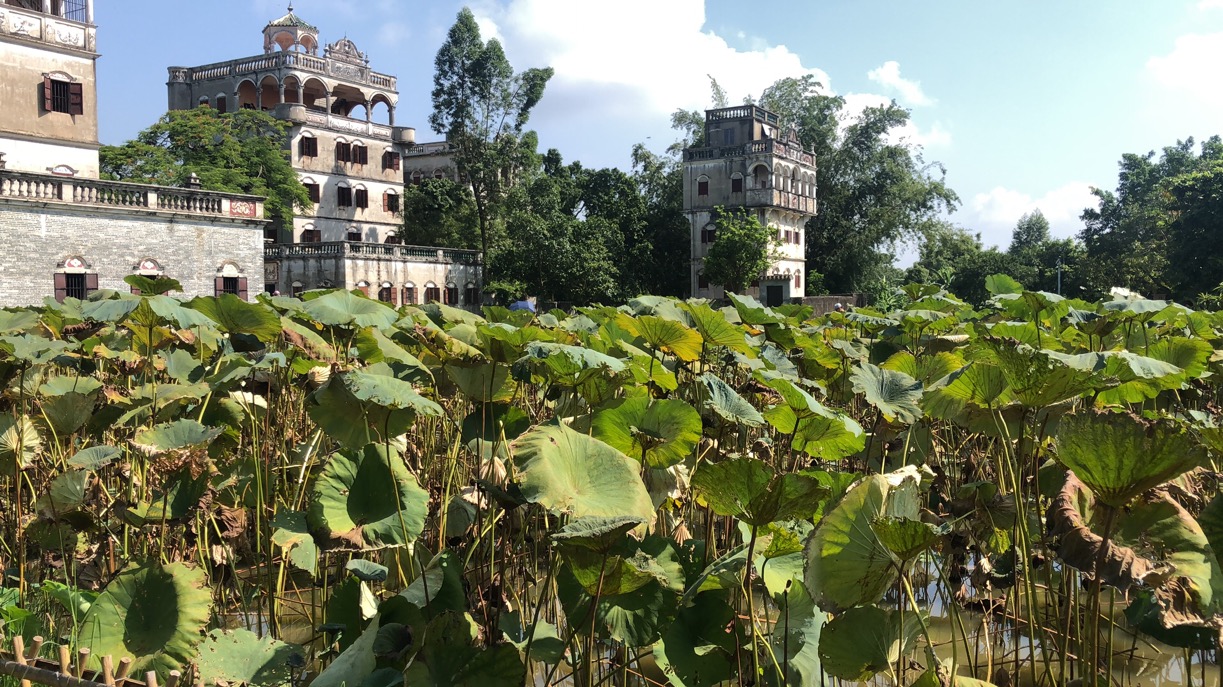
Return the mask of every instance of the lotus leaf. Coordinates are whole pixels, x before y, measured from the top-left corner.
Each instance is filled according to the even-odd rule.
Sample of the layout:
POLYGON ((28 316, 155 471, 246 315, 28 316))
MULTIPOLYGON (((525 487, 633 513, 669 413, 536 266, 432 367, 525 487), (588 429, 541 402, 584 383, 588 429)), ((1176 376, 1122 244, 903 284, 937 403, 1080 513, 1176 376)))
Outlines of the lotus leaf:
POLYGON ((363 582, 383 582, 388 578, 389 569, 385 566, 372 561, 360 559, 352 559, 345 565, 345 569, 363 582))
POLYGON ((111 463, 121 455, 120 449, 112 446, 99 445, 84 449, 78 452, 66 462, 69 467, 87 470, 97 470, 111 463))
MULTIPOLYGON (((654 644, 677 610, 678 595, 654 579, 629 594, 600 595, 594 623, 596 636, 621 642, 630 647, 642 647, 654 644)), ((567 618, 578 619, 573 627, 581 634, 590 634, 593 596, 587 592, 566 566, 556 574, 558 595, 567 618)))
POLYGON ((315 542, 309 531, 306 514, 292 511, 282 511, 275 516, 271 524, 274 529, 272 535, 272 542, 281 548, 293 565, 309 573, 312 577, 317 574, 318 554, 315 542))
POLYGON ((573 519, 558 532, 552 535, 552 540, 565 547, 581 547, 604 554, 609 553, 614 546, 623 539, 625 534, 643 523, 641 519, 631 516, 614 516, 610 517, 588 516, 573 519))
POLYGON ((1183 423, 1169 418, 1150 421, 1128 414, 1093 411, 1064 416, 1061 420, 1057 437, 1058 459, 1096 494, 1098 500, 1115 508, 1122 508, 1137 495, 1208 461, 1205 449, 1191 437, 1183 423))
POLYGON ((477 642, 478 628, 469 615, 449 612, 432 619, 426 629, 424 643, 416 659, 409 668, 405 677, 405 684, 427 687, 520 687, 525 681, 525 667, 517 649, 511 644, 501 644, 488 648, 480 648, 477 642))
POLYGON ((692 489, 704 503, 717 514, 737 517, 756 527, 781 520, 810 518, 818 508, 822 499, 828 495, 828 491, 815 479, 797 474, 776 474, 768 464, 756 459, 740 458, 717 463, 702 463, 692 478, 692 489))
POLYGON ((313 420, 332 438, 349 448, 358 448, 372 441, 388 440, 405 432, 410 428, 417 415, 440 415, 442 411, 436 403, 420 395, 410 383, 385 375, 359 371, 350 371, 339 375, 334 375, 313 396, 314 403, 307 410, 313 420))
POLYGON ((704 594, 696 597, 692 605, 682 609, 653 648, 653 655, 663 673, 672 685, 679 687, 710 687, 730 680, 735 677, 738 668, 737 649, 745 642, 743 630, 734 611, 725 600, 714 594, 704 594))
POLYGON ((2 414, 0 418, 0 475, 13 476, 19 471, 27 469, 33 462, 41 447, 42 439, 33 423, 25 415, 16 421, 12 415, 2 414))
POLYGON ((380 619, 376 616, 358 638, 322 671, 311 683, 311 687, 351 687, 372 674, 377 667, 377 657, 373 649, 380 630, 380 619))
POLYGON ((304 302, 302 306, 303 312, 315 321, 323 325, 360 328, 369 327, 385 328, 391 326, 398 318, 398 314, 394 309, 379 301, 356 295, 348 291, 337 290, 304 302))
POLYGON ((217 324, 218 328, 233 335, 249 335, 264 343, 275 341, 281 335, 281 324, 279 315, 263 303, 250 303, 232 294, 223 294, 215 298, 197 297, 188 303, 189 307, 202 313, 217 324))
POLYGON ((524 625, 520 611, 501 612, 499 619, 499 628, 507 640, 526 655, 529 647, 530 658, 551 665, 557 664, 565 655, 565 646, 558 633, 556 626, 541 620, 532 625, 524 625))
POLYGON ((922 412, 919 404, 922 397, 922 383, 905 373, 876 366, 869 363, 863 363, 851 375, 854 390, 863 393, 867 401, 890 420, 895 419, 910 425, 920 419, 922 412))
POLYGON ((910 561, 937 541, 938 533, 933 526, 921 521, 886 516, 877 518, 871 522, 871 528, 881 543, 903 561, 910 561))
POLYGON ((745 354, 749 352, 750 348, 747 344, 744 330, 740 327, 729 322, 722 313, 714 310, 704 303, 685 303, 680 306, 688 313, 691 319, 693 328, 700 334, 708 346, 719 346, 728 348, 745 354))
POLYGON ((575 517, 629 515, 649 522, 653 517, 653 508, 640 475, 640 467, 637 462, 599 440, 577 432, 564 425, 557 424, 537 427, 515 441, 513 446, 520 488, 527 501, 541 504, 556 514, 568 514, 575 517))
POLYGON ((662 469, 681 462, 692 454, 701 436, 702 425, 699 413, 684 401, 673 399, 654 400, 642 397, 620 399, 595 413, 592 423, 593 435, 628 456, 642 460, 649 468, 662 469))
POLYGON ((626 318, 624 324, 626 330, 640 337, 654 349, 672 355, 686 362, 697 361, 700 357, 703 346, 701 334, 680 322, 650 315, 644 315, 637 318, 626 318))
POLYGON ((797 581, 776 598, 780 616, 770 639, 773 654, 780 662, 785 676, 780 676, 771 671, 766 677, 770 683, 779 687, 794 685, 815 685, 825 679, 821 661, 820 648, 821 635, 827 623, 827 614, 817 606, 804 585, 797 581))
POLYGON ((77 645, 91 650, 90 662, 96 670, 104 655, 133 657, 132 670, 139 675, 152 670, 166 676, 171 670, 184 670, 197 657, 196 648, 211 617, 212 596, 205 572, 179 563, 127 568, 110 581, 86 612, 78 630, 77 645))
POLYGON ((705 373, 699 378, 702 384, 702 396, 704 400, 704 407, 712 411, 725 422, 750 426, 759 426, 764 424, 764 417, 748 401, 741 396, 729 385, 721 379, 710 373, 705 373))
POLYGON ((427 512, 429 496, 408 471, 401 457, 383 445, 370 444, 359 450, 343 450, 332 455, 313 484, 310 505, 307 516, 311 529, 319 532, 335 546, 363 550, 409 545, 421 534, 427 512))
POLYGON ((260 637, 246 629, 226 630, 214 629, 200 646, 198 664, 201 679, 208 685, 222 681, 233 686, 264 687, 279 687, 290 682, 292 678, 291 663, 300 652, 298 648, 267 636, 260 637))
POLYGON ((193 420, 181 419, 172 422, 160 424, 137 433, 132 441, 133 446, 148 455, 158 455, 175 451, 189 450, 200 447, 212 441, 222 433, 221 429, 207 427, 193 420))
POLYGON ((894 610, 886 610, 873 606, 860 606, 848 610, 835 618, 824 627, 819 640, 819 652, 824 670, 830 674, 843 680, 858 681, 868 680, 878 673, 891 672, 897 661, 910 652, 920 630, 920 621, 914 612, 902 615, 894 610))

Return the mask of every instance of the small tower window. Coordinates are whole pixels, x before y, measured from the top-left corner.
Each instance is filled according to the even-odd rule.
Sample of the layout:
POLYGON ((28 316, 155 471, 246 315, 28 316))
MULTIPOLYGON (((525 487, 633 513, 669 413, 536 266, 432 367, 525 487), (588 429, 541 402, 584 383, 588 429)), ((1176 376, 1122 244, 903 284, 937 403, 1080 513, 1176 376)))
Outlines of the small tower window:
POLYGON ((734 193, 738 193, 743 191, 743 178, 740 176, 736 176, 731 179, 731 191, 734 193))
POLYGON ((353 204, 353 191, 351 187, 345 186, 341 186, 337 188, 337 205, 340 207, 351 207, 353 204))
POLYGON ((311 182, 303 184, 308 192, 309 198, 312 203, 319 204, 321 197, 321 188, 319 184, 311 182))
POLYGON ((45 111, 64 113, 72 115, 80 115, 84 114, 83 105, 83 84, 66 80, 45 76, 43 84, 43 106, 45 111))
POLYGON ((399 195, 389 191, 384 194, 384 211, 389 212, 398 212, 400 209, 399 195))
POLYGON ((348 229, 347 234, 347 241, 353 241, 358 242, 362 240, 362 236, 361 231, 357 228, 353 227, 348 229))
POLYGON ((697 186, 698 186, 697 191, 699 196, 705 196, 709 195, 709 180, 699 180, 697 186))
MULTIPOLYGON (((368 199, 368 191, 363 188, 355 189, 354 196, 355 200, 354 203, 357 208, 368 208, 369 204, 368 199)), ((360 149, 364 151, 364 148, 360 149)))
POLYGON ((317 138, 310 136, 304 136, 299 141, 300 157, 318 157, 318 143, 317 138))

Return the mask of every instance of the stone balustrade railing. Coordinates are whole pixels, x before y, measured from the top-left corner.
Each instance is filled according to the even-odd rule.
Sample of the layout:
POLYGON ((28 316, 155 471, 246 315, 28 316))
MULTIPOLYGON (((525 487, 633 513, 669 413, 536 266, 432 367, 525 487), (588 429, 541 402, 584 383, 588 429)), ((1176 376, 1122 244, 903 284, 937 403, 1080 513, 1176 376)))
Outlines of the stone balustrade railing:
POLYGON ((778 156, 793 160, 805 165, 814 166, 815 162, 813 155, 804 151, 795 143, 789 143, 771 138, 767 138, 738 145, 691 148, 685 150, 685 159, 692 161, 709 160, 728 157, 769 154, 778 156))
MULTIPOLYGON (((307 123, 335 131, 375 137, 390 140, 393 131, 393 127, 386 125, 346 117, 329 113, 324 110, 313 109, 293 103, 286 103, 291 108, 298 107, 304 111, 303 120, 307 123)), ((290 112, 290 118, 295 117, 290 112)))
POLYGON ((422 262, 454 263, 472 265, 482 263, 480 251, 471 250, 349 241, 285 244, 269 244, 265 246, 265 260, 277 260, 302 257, 323 257, 330 256, 346 258, 357 258, 422 262))
POLYGON ((748 189, 746 193, 746 207, 780 207, 806 214, 816 214, 816 198, 802 195, 797 193, 767 188, 765 189, 748 189))
MULTIPOLYGON (((201 81, 262 73, 283 68, 292 69, 372 85, 378 88, 397 91, 397 79, 393 76, 375 72, 365 67, 293 52, 277 52, 264 55, 260 55, 204 65, 184 70, 192 81, 201 81)), ((178 68, 171 68, 171 74, 178 68)))
POLYGON ((140 209, 144 211, 214 217, 237 220, 264 221, 264 199, 260 197, 215 192, 185 188, 168 187, 73 177, 65 177, 0 169, 0 200, 8 199, 26 201, 83 206, 140 209))
POLYGON ((67 15, 45 14, 36 10, 23 9, 11 3, 0 2, 0 33, 15 38, 39 42, 61 49, 72 49, 89 52, 95 52, 96 30, 88 17, 66 6, 61 8, 61 13, 67 15))

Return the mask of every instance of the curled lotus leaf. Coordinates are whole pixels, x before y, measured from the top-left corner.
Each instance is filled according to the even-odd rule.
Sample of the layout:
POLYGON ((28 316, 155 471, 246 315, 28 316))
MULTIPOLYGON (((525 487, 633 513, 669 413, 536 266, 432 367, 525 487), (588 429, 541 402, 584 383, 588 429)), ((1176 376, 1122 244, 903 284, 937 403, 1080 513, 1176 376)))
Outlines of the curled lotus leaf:
POLYGON ((427 513, 429 495, 408 471, 401 457, 382 444, 370 444, 358 450, 343 450, 332 455, 313 484, 307 518, 310 528, 332 544, 341 548, 363 550, 409 545, 421 534, 427 513))
POLYGON ((110 582, 85 613, 78 630, 77 645, 91 650, 90 664, 96 669, 102 656, 131 656, 134 660, 132 671, 140 675, 149 670, 166 676, 171 670, 182 670, 197 657, 196 648, 211 617, 212 596, 205 571, 179 563, 126 568, 110 582))
POLYGON ((700 333, 680 322, 651 315, 644 315, 637 318, 624 318, 624 328, 645 341, 654 349, 675 356, 681 360, 691 362, 699 359, 703 345, 700 333))
POLYGON ((329 436, 348 448, 358 448, 372 441, 383 441, 401 435, 410 428, 417 415, 441 415, 441 407, 415 390, 412 384, 389 375, 360 371, 349 371, 339 375, 334 375, 312 396, 314 403, 307 408, 308 414, 329 436))
POLYGON ((811 518, 829 491, 814 478, 792 473, 778 474, 765 462, 757 459, 739 458, 716 463, 702 463, 692 478, 692 490, 717 514, 738 517, 751 525, 758 526, 782 520, 811 518))
POLYGON ((1208 457, 1204 448, 1188 431, 1183 422, 1170 418, 1148 420, 1126 413, 1087 411, 1065 416, 1061 419, 1057 436, 1058 456, 1060 462, 1072 470, 1077 477, 1095 493, 1098 500, 1115 508, 1121 508, 1138 494, 1206 463, 1208 457))
POLYGON ((180 419, 140 431, 132 440, 132 446, 149 455, 157 455, 174 451, 188 450, 204 446, 219 436, 223 429, 207 427, 194 420, 180 419))
POLYGON ((914 423, 922 417, 922 411, 920 405, 923 389, 922 383, 905 373, 895 370, 882 368, 869 363, 863 363, 850 375, 854 390, 864 394, 867 401, 890 420, 894 419, 907 424, 914 423))
POLYGON ((0 475, 11 476, 27 468, 32 464, 42 445, 42 439, 35 425, 24 415, 19 420, 8 414, 0 414, 0 475))
POLYGON ((232 334, 243 334, 252 336, 265 344, 274 341, 281 335, 281 325, 280 316, 268 306, 262 303, 251 303, 229 293, 214 297, 198 297, 187 303, 189 307, 202 313, 217 324, 222 331, 232 334))
POLYGON ((759 426, 764 424, 764 418, 754 406, 740 395, 727 383, 711 373, 704 373, 699 379, 702 385, 701 390, 704 401, 704 407, 711 411, 725 422, 750 426, 759 426))
POLYGON ((344 290, 337 290, 304 302, 301 310, 315 321, 324 325, 362 328, 369 327, 388 328, 398 320, 398 312, 382 302, 359 296, 344 290))

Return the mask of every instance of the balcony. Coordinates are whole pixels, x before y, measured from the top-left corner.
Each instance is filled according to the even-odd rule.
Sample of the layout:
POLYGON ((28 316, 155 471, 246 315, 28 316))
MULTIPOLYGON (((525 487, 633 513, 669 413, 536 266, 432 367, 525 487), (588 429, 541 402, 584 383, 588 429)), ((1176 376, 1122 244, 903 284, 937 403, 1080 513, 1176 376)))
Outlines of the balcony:
POLYGON ((378 243, 343 241, 329 242, 282 244, 270 244, 265 246, 265 260, 272 261, 294 258, 312 258, 325 257, 371 259, 377 260, 475 265, 482 262, 480 251, 471 250, 378 243))
POLYGON ((800 213, 814 215, 816 211, 816 198, 804 196, 795 193, 765 188, 767 189, 747 189, 746 198, 745 206, 750 207, 779 207, 789 209, 800 213))
MULTIPOLYGON (((92 2, 85 3, 77 0, 62 2, 59 6, 59 12, 40 12, 0 3, 0 36, 42 43, 51 47, 95 53, 96 30, 92 23, 92 2)), ((51 10, 51 5, 47 2, 44 7, 51 10)))
POLYGON ((772 155, 782 157, 809 166, 815 166, 814 156, 810 153, 804 151, 795 143, 789 143, 769 138, 731 146, 716 146, 685 149, 685 159, 691 161, 709 160, 734 157, 743 157, 751 155, 772 155))
POLYGON ((397 91, 397 79, 393 76, 375 72, 367 67, 295 52, 277 52, 187 68, 171 67, 172 79, 180 76, 180 80, 203 81, 247 75, 261 75, 271 71, 283 69, 321 75, 367 85, 391 92, 397 91))
MULTIPOLYGON (((393 127, 386 125, 351 118, 297 105, 305 112, 301 115, 305 123, 326 128, 335 131, 375 137, 387 140, 391 138, 393 127)), ((290 113, 290 118, 294 117, 290 113)), ((287 104, 291 106, 296 104, 287 104)))
POLYGON ((706 120, 711 121, 716 121, 732 119, 745 119, 749 118, 775 125, 779 123, 779 118, 776 114, 754 105, 744 105, 710 110, 706 110, 706 120))
POLYGON ((145 212, 218 218, 237 221, 264 222, 264 199, 260 197, 183 188, 170 187, 0 170, 0 199, 95 208, 114 208, 145 212))

